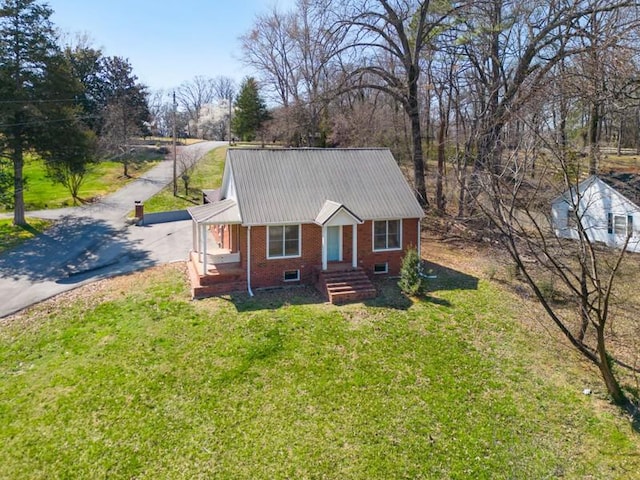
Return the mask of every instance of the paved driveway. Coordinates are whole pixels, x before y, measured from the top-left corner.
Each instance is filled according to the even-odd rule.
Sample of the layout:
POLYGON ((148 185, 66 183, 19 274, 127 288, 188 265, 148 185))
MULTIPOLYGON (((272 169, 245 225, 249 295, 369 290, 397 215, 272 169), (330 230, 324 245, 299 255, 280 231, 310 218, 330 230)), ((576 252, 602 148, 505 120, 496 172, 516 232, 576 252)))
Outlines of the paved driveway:
MULTIPOLYGON (((29 216, 57 219, 55 226, 43 234, 0 256, 0 318, 62 292, 96 280, 160 264, 186 259, 192 244, 190 221, 185 221, 145 226, 128 225, 126 216, 133 210, 135 200, 145 201, 171 182, 173 167, 172 160, 165 160, 142 177, 115 193, 92 205, 56 210, 28 212, 29 216)), ((210 150, 227 143, 223 142, 204 142, 184 147, 190 158, 200 157, 210 150)))

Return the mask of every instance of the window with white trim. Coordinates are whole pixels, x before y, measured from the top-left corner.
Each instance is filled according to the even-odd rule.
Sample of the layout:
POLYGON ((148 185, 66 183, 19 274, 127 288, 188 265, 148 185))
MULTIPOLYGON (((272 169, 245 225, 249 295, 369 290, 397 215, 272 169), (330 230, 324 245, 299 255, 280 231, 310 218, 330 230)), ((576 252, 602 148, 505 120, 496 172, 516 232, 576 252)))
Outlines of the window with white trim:
POLYGON ((373 221, 373 251, 386 250, 396 250, 401 249, 401 220, 385 220, 381 221, 373 221))
POLYGON ((292 270, 288 271, 284 271, 283 274, 283 280, 286 282, 299 281, 300 279, 300 270, 292 270))
POLYGON ((608 213, 608 233, 612 234, 625 236, 632 234, 633 230, 633 215, 616 215, 612 213, 608 213))
POLYGON ((300 225, 277 225, 275 226, 268 226, 267 239, 267 259, 279 258, 299 257, 301 249, 300 225))
POLYGON ((386 263, 382 263, 374 264, 374 274, 384 274, 388 273, 388 263, 384 262, 386 263))

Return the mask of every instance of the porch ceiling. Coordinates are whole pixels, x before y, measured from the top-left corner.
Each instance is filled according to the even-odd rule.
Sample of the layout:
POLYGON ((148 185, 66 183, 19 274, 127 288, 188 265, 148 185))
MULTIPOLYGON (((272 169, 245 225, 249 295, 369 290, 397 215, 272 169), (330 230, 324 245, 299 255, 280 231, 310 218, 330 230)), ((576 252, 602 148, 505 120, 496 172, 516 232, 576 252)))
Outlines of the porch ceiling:
POLYGON ((195 222, 199 224, 241 224, 242 220, 238 205, 234 199, 226 199, 220 201, 189 208, 188 211, 195 222))

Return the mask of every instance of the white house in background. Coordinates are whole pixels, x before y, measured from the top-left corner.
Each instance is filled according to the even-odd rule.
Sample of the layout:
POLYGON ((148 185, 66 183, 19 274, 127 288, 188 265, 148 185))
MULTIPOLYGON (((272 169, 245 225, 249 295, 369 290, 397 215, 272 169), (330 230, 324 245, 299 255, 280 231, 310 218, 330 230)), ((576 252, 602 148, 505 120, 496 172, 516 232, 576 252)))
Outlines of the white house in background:
POLYGON ((552 203, 552 218, 556 235, 562 238, 578 239, 577 223, 579 219, 590 241, 604 243, 612 247, 622 247, 627 240, 627 236, 631 235, 627 247, 627 251, 640 252, 640 175, 627 173, 612 173, 605 176, 591 176, 557 198, 552 203))

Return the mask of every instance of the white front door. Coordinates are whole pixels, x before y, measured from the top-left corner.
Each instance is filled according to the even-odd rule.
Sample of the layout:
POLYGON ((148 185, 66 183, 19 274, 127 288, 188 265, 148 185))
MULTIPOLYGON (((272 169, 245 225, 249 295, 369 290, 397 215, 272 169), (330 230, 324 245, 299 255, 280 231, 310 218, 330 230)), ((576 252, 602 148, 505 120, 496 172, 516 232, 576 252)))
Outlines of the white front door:
POLYGON ((327 261, 342 261, 342 226, 331 226, 327 228, 327 261))

